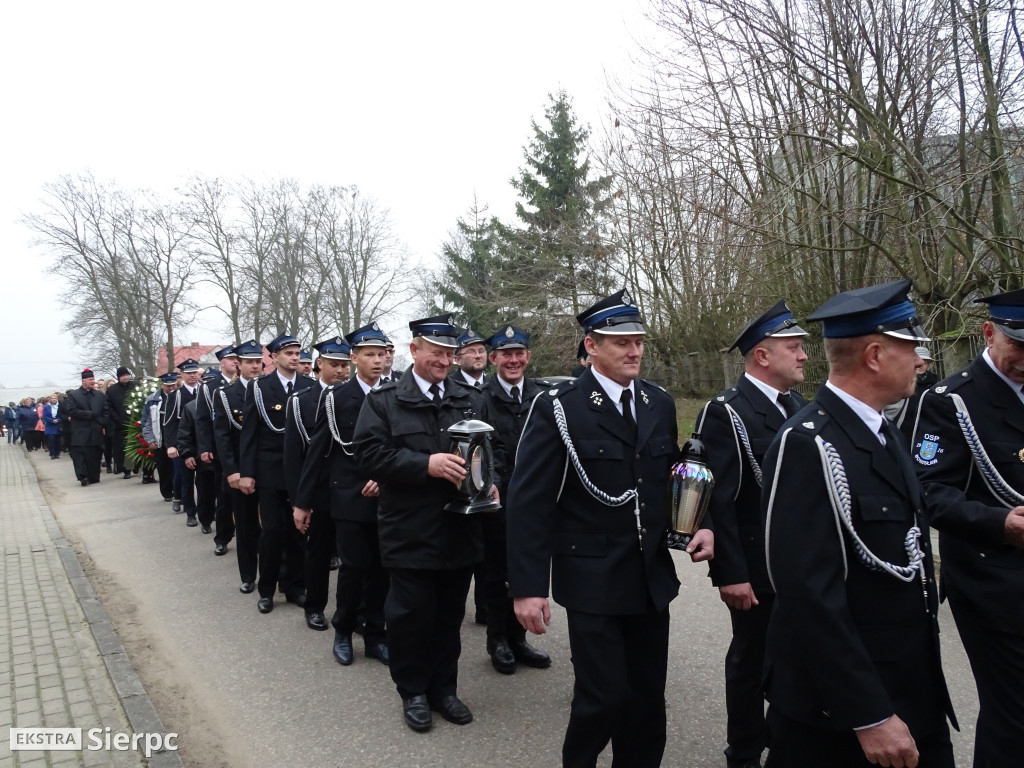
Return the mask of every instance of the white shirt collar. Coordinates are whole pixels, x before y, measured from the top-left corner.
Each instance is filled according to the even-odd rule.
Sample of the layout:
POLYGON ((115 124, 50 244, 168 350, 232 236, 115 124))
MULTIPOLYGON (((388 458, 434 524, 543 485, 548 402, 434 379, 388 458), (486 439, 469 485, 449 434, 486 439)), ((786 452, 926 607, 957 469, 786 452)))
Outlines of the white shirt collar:
POLYGON ((634 381, 630 380, 629 385, 625 387, 598 372, 592 365, 590 369, 596 379, 609 397, 615 404, 617 409, 621 414, 621 400, 622 392, 627 389, 631 392, 633 407, 635 410, 635 398, 634 381))
POLYGON ((983 358, 996 375, 1006 383, 1024 403, 1024 391, 1021 384, 1015 382, 999 370, 992 359, 987 346, 983 353, 983 358))
POLYGON ((485 381, 485 375, 482 371, 478 380, 472 377, 464 371, 460 369, 460 372, 465 380, 470 386, 483 385, 485 381))
POLYGON ((783 393, 770 385, 752 376, 748 372, 743 372, 746 379, 760 390, 780 411, 783 415, 789 417, 785 409, 778 400, 778 396, 783 393))
POLYGON ((854 412, 865 424, 872 433, 884 444, 884 438, 880 431, 884 422, 884 418, 882 414, 863 402, 837 387, 830 381, 826 381, 826 386, 851 408, 854 412))
POLYGON ((297 374, 290 379, 284 377, 281 373, 279 369, 275 370, 283 389, 287 391, 287 387, 289 383, 293 383, 293 391, 295 388, 295 383, 297 380, 297 374))
POLYGON ((504 380, 500 375, 496 375, 497 380, 509 397, 512 397, 511 390, 512 386, 517 386, 519 389, 519 400, 522 401, 523 392, 525 379, 520 380, 518 384, 514 385, 504 380))
MULTIPOLYGON (((432 384, 418 375, 415 370, 410 369, 416 383, 425 397, 432 400, 432 396, 429 390, 432 384)), ((436 385, 439 387, 441 396, 443 397, 445 390, 445 383, 442 381, 436 385)))

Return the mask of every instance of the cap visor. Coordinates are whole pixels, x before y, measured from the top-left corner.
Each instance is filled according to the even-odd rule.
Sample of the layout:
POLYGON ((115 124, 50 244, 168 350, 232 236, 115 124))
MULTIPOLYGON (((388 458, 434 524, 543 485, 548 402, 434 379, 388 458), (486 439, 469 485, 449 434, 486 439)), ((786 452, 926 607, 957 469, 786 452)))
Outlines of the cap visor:
POLYGON ((509 349, 529 349, 526 345, 521 342, 516 341, 516 342, 499 343, 493 347, 494 350, 509 349))
POLYGON ((884 335, 888 335, 900 339, 921 342, 931 341, 931 338, 926 336, 918 327, 907 327, 884 331, 884 335))
POLYGON ((373 338, 359 341, 352 345, 353 348, 360 347, 367 347, 371 346, 376 347, 385 347, 391 346, 385 341, 381 339, 373 338))
POLYGON ((774 338, 806 336, 810 334, 797 325, 792 325, 778 332, 770 334, 770 337, 774 338))
POLYGON ((424 335, 419 337, 426 341, 439 346, 455 349, 458 347, 457 338, 452 336, 428 336, 424 335))
POLYGON ((1017 341, 1024 341, 1024 328, 1010 328, 995 321, 991 321, 996 324, 1000 331, 1008 337, 1017 341))
POLYGON ((590 332, 599 333, 605 335, 645 335, 646 332, 642 324, 635 322, 628 322, 600 328, 595 328, 590 332))

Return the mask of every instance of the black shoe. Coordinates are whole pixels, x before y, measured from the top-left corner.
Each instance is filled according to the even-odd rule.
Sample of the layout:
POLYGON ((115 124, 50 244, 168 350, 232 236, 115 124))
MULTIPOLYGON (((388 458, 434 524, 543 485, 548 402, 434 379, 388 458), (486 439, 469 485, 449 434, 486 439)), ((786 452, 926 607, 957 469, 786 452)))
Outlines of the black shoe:
POLYGON ((89 485, 89 481, 86 477, 86 479, 82 479, 80 482, 83 487, 85 487, 89 485))
POLYGON ((517 665, 516 658, 510 646, 506 640, 503 639, 495 642, 489 640, 487 644, 487 649, 491 659, 492 666, 500 673, 509 675, 514 673, 517 665))
POLYGON ((195 527, 199 524, 195 515, 188 515, 187 518, 186 525, 189 527, 195 527))
POLYGON ((174 500, 170 497, 163 497, 163 501, 166 502, 171 502, 174 500))
POLYGON ((295 604, 300 607, 304 607, 306 602, 306 594, 303 592, 296 594, 286 594, 286 602, 295 604))
POLYGON ((415 731, 422 732, 429 730, 432 725, 432 717, 426 695, 418 695, 402 700, 403 708, 403 713, 406 724, 415 731))
POLYGON ((551 663, 550 655, 532 646, 525 639, 523 640, 511 643, 511 648, 517 662, 521 663, 533 668, 542 669, 550 667, 551 663))
POLYGON ((211 526, 207 524, 203 524, 201 527, 201 532, 204 534, 211 534, 212 530, 211 526))
MULTIPOLYGON (((131 470, 125 470, 123 474, 123 479, 130 479, 132 478, 132 474, 131 470)), ((144 481, 145 483, 145 479, 144 477, 144 481)))
MULTIPOLYGON (((153 477, 147 476, 143 476, 141 483, 144 484, 154 484, 158 481, 153 477)), ((165 501, 169 501, 169 499, 165 499, 165 501)))
POLYGON ((727 760, 727 768, 763 768, 760 759, 753 759, 751 760, 727 760))
POLYGON ((227 551, 227 545, 223 544, 217 544, 214 551, 216 556, 223 556, 227 551))
POLYGON ((172 499, 172 509, 174 512, 178 512, 182 511, 181 502, 180 500, 175 498, 176 499, 172 499))
POLYGON ((322 612, 307 612, 305 616, 307 625, 310 629, 318 631, 324 631, 328 629, 329 624, 325 616, 322 612))
POLYGON ((390 665, 389 645, 385 642, 381 641, 382 642, 368 643, 365 648, 365 657, 377 659, 386 666, 390 665))
POLYGON ((332 571, 337 570, 340 566, 341 562, 340 558, 336 555, 331 558, 329 565, 329 569, 332 571))
POLYGON ((440 713, 445 720, 458 725, 465 725, 473 721, 473 715, 465 704, 454 695, 450 695, 441 698, 440 700, 430 703, 430 708, 440 713))
MULTIPOLYGON (((333 654, 338 663, 344 666, 352 665, 354 658, 351 635, 336 632, 333 647, 333 654)), ((425 705, 425 696, 424 698, 424 707, 425 705)))
POLYGON ((113 470, 111 467, 107 467, 106 469, 106 473, 109 474, 113 474, 113 470))
POLYGON ((239 587, 239 591, 244 594, 250 594, 255 590, 255 586, 253 582, 242 582, 239 587))
POLYGON ((258 601, 257 606, 260 613, 270 613, 273 609, 274 606, 272 597, 261 597, 258 601))

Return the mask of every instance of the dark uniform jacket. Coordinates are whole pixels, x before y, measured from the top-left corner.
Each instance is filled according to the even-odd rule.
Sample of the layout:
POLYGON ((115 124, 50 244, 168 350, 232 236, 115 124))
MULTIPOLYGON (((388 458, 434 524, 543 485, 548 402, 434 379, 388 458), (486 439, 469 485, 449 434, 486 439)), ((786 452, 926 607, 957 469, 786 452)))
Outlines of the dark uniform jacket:
POLYGON ((953 396, 958 395, 964 402, 984 450, 999 474, 1018 494, 1024 494, 1024 404, 980 356, 967 367, 944 380, 922 397, 911 451, 924 490, 932 525, 939 530, 943 591, 958 590, 1005 631, 1024 633, 1024 551, 1003 542, 1004 522, 1011 507, 997 498, 986 484, 958 423, 953 396))
POLYGON ((889 425, 886 446, 834 392, 823 386, 812 401, 787 422, 767 453, 764 466, 763 506, 766 514, 768 567, 776 593, 766 644, 765 675, 768 702, 789 718, 817 728, 844 731, 881 722, 896 713, 917 738, 933 732, 943 724, 943 713, 953 716, 939 661, 937 602, 927 521, 924 516, 921 492, 901 434, 889 425), (831 503, 822 456, 815 438, 819 437, 838 451, 848 484, 853 526, 869 550, 881 559, 900 567, 909 564, 904 542, 913 524, 921 528, 920 545, 925 554, 926 584, 916 572, 909 584, 884 571, 869 570, 857 557, 848 532, 838 522, 831 503))
MULTIPOLYGON (((454 483, 427 475, 429 455, 451 450, 451 439, 444 430, 463 419, 479 419, 490 423, 490 415, 482 392, 453 379, 447 379, 440 404, 427 399, 411 374, 374 390, 366 397, 356 424, 354 438, 355 458, 361 471, 380 485, 379 534, 383 567, 440 570, 463 568, 481 561, 483 555, 480 519, 475 515, 464 515, 444 510, 445 505, 457 499, 454 483)), ((499 478, 503 467, 504 455, 499 439, 492 439, 499 478)))
POLYGON ((196 400, 197 404, 195 421, 196 445, 199 455, 206 453, 212 453, 215 457, 213 464, 217 464, 216 456, 217 452, 213 429, 213 415, 219 390, 228 386, 229 382, 221 375, 216 380, 209 382, 203 382, 198 386, 196 400))
POLYGON ((249 391, 242 378, 238 378, 227 386, 218 390, 214 400, 214 416, 212 421, 216 456, 226 477, 240 472, 239 449, 244 414, 245 402, 249 391))
POLYGON ((657 386, 639 379, 634 384, 638 437, 635 445, 626 439, 623 417, 589 369, 581 377, 547 388, 534 400, 521 439, 506 501, 508 521, 508 578, 511 597, 548 597, 549 574, 554 599, 569 610, 604 615, 644 614, 650 601, 660 611, 677 595, 679 583, 665 540, 667 527, 667 482, 672 464, 678 460, 677 427, 674 400, 657 386), (562 405, 573 444, 587 476, 601 490, 614 497, 636 487, 640 499, 614 508, 597 501, 583 486, 556 426, 553 403, 556 398, 562 405), (642 531, 638 531, 635 511, 638 503, 642 531))
POLYGON ((518 446, 533 398, 546 388, 545 382, 524 378, 520 384, 521 394, 521 402, 514 401, 506 392, 496 375, 488 377, 482 388, 488 403, 492 419, 491 424, 502 441, 506 454, 506 470, 497 484, 501 498, 505 498, 518 446))
MULTIPOLYGON (((239 445, 239 459, 241 476, 254 478, 257 486, 278 490, 287 490, 287 484, 283 473, 284 431, 286 415, 287 395, 276 370, 260 376, 250 383, 243 415, 243 427, 239 445), (260 407, 259 394, 262 394, 262 413, 260 407), (259 393, 254 388, 259 387, 259 393)), ((316 383, 307 377, 297 374, 293 381, 293 392, 298 392, 316 383)))
POLYGON ((319 410, 299 482, 294 504, 302 509, 329 510, 333 519, 372 523, 377 521, 378 498, 362 496, 362 490, 369 479, 356 463, 351 445, 358 417, 365 398, 362 388, 355 377, 346 382, 334 385, 326 390, 324 407, 319 410), (326 398, 331 398, 331 409, 327 407, 326 398), (333 426, 329 421, 333 413, 333 426))
POLYGON ((70 419, 70 443, 71 447, 92 446, 104 446, 103 429, 111 429, 109 405, 104 393, 97 389, 89 390, 81 387, 67 392, 60 410, 62 419, 70 419))
POLYGON ((314 384, 295 393, 287 401, 283 450, 284 472, 289 498, 295 501, 303 466, 312 432, 325 394, 325 389, 314 379, 314 384))
MULTIPOLYGON (((697 418, 695 430, 700 434, 708 453, 707 461, 715 482, 708 513, 715 526, 715 557, 708 563, 714 586, 750 583, 757 594, 772 594, 765 561, 764 523, 761 513, 761 483, 756 476, 754 465, 760 471, 766 452, 786 419, 779 408, 743 374, 734 386, 718 395, 706 404, 697 418), (734 423, 730 410, 740 419, 742 430, 734 423)), ((797 393, 791 394, 801 408, 807 402, 797 393)))
POLYGON ((125 427, 127 422, 128 416, 125 404, 128 393, 137 386, 137 382, 129 380, 127 383, 116 382, 109 387, 105 393, 111 409, 111 418, 114 428, 122 431, 125 427))
POLYGON ((212 465, 201 461, 197 440, 197 407, 200 399, 193 399, 185 405, 180 418, 176 437, 179 456, 182 460, 189 458, 194 458, 196 462, 195 471, 213 471, 212 465))
POLYGON ((162 446, 166 448, 174 447, 178 449, 178 433, 185 406, 197 397, 198 388, 191 392, 183 385, 174 390, 166 399, 163 426, 163 439, 162 446))

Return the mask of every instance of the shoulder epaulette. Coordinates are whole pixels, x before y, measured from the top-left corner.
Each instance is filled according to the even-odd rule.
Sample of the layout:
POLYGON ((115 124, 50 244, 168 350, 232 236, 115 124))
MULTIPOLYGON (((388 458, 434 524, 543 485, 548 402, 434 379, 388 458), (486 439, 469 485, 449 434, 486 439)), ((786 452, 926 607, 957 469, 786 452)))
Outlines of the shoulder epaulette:
POLYGON ((710 402, 715 403, 727 403, 739 395, 739 391, 737 387, 730 387, 730 388, 721 392, 713 398, 710 402))
POLYGON ((807 419, 793 427, 793 431, 809 435, 807 436, 817 435, 828 422, 830 418, 827 413, 819 408, 817 408, 812 411, 807 419))
POLYGON ((553 383, 542 380, 538 382, 545 388, 541 394, 553 399, 575 388, 577 379, 573 378, 567 380, 553 383))
POLYGON ((969 369, 966 368, 941 381, 930 390, 934 393, 940 395, 945 395, 955 390, 971 378, 969 369))

